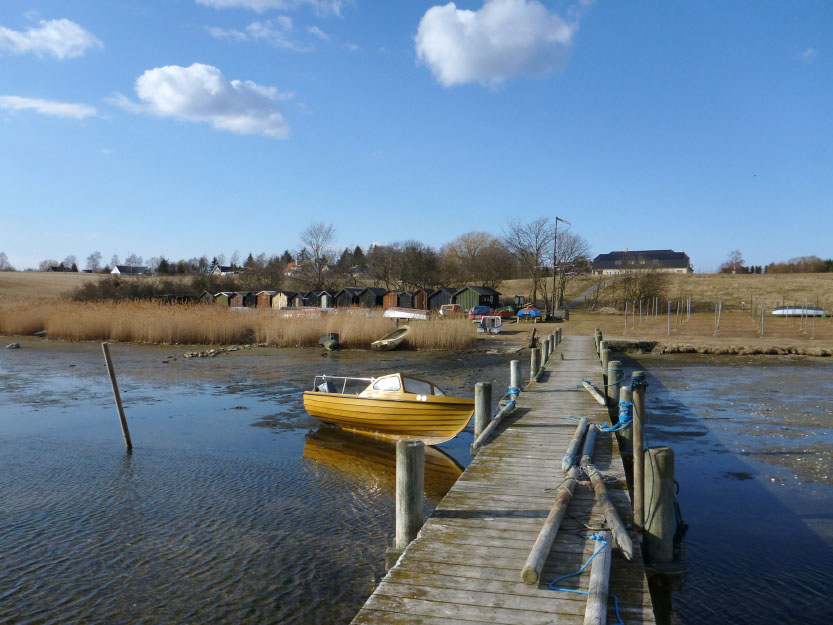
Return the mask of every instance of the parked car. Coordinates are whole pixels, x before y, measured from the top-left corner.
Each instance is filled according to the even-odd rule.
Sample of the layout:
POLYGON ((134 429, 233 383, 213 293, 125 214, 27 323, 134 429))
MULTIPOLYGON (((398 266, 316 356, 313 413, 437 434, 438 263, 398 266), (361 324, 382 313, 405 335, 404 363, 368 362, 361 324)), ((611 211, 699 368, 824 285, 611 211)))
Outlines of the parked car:
POLYGON ((446 304, 440 306, 439 314, 443 316, 451 316, 464 315, 465 313, 464 308, 459 304, 446 304))
POLYGON ((483 316, 493 316, 493 310, 491 307, 483 305, 479 305, 477 306, 473 306, 469 311, 469 320, 476 321, 480 321, 483 316))
POLYGON ((518 308, 513 305, 509 305, 503 307, 496 310, 494 314, 504 319, 514 317, 516 314, 518 308))
POLYGON ((541 310, 533 305, 527 305, 522 308, 517 312, 517 316, 519 320, 524 319, 533 320, 540 319, 542 316, 541 310))

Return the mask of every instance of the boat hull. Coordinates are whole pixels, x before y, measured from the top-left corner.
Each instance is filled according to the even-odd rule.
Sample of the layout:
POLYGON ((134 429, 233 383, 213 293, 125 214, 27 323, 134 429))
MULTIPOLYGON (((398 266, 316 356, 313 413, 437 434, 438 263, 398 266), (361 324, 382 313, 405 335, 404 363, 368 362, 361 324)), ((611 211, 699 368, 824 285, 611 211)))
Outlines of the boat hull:
POLYGON ((451 439, 464 429, 474 412, 474 400, 432 395, 414 395, 410 398, 384 399, 314 391, 306 391, 303 396, 305 408, 310 415, 346 430, 386 440, 419 439, 429 445, 435 445, 451 439))

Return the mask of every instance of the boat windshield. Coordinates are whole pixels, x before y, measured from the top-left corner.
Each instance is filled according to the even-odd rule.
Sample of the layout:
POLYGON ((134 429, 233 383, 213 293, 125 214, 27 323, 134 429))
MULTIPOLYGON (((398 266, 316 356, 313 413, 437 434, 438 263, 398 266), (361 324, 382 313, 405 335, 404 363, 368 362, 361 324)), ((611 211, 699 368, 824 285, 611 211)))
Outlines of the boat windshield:
POLYGON ((373 389, 380 391, 398 391, 401 389, 400 382, 398 376, 393 376, 380 379, 373 384, 373 389))
POLYGON ((421 380, 405 377, 403 375, 403 379, 405 390, 405 392, 415 394, 421 394, 428 395, 433 394, 432 389, 432 384, 421 380))

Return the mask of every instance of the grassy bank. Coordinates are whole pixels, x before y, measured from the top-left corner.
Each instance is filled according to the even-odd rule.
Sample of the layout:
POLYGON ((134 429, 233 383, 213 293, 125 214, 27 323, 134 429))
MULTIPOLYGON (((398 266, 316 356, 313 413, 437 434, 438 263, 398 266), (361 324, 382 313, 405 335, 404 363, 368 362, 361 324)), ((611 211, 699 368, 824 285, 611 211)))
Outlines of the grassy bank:
MULTIPOLYGON (((49 302, 37 301, 24 304, 0 304, 0 335, 30 335, 45 329, 50 339, 75 341, 98 340, 163 344, 218 345, 261 343, 279 347, 316 347, 322 334, 334 332, 339 334, 341 344, 346 347, 367 348, 371 342, 394 329, 395 321, 376 315, 333 314, 306 318, 283 316, 270 310, 233 311, 219 306, 197 304, 173 306, 151 302, 87 303, 59 301, 49 302)), ((470 349, 476 341, 473 324, 463 319, 411 323, 413 329, 406 346, 413 349, 446 350, 470 349)))

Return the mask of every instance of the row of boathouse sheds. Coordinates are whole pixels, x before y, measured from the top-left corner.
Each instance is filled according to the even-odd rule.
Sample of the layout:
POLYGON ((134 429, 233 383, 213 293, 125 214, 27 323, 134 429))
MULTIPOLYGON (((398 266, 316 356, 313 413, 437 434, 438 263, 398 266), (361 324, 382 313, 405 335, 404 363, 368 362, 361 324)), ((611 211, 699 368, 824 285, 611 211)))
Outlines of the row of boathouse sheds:
POLYGON ((233 307, 258 308, 290 308, 313 307, 323 308, 340 307, 389 308, 396 307, 411 308, 423 310, 439 310, 442 305, 451 304, 459 304, 466 310, 478 305, 485 305, 494 308, 499 306, 499 292, 488 287, 474 286, 468 286, 461 288, 444 287, 437 289, 419 289, 414 291, 396 290, 388 290, 376 287, 345 287, 335 293, 322 290, 303 292, 276 290, 205 293, 201 296, 204 302, 233 307))

